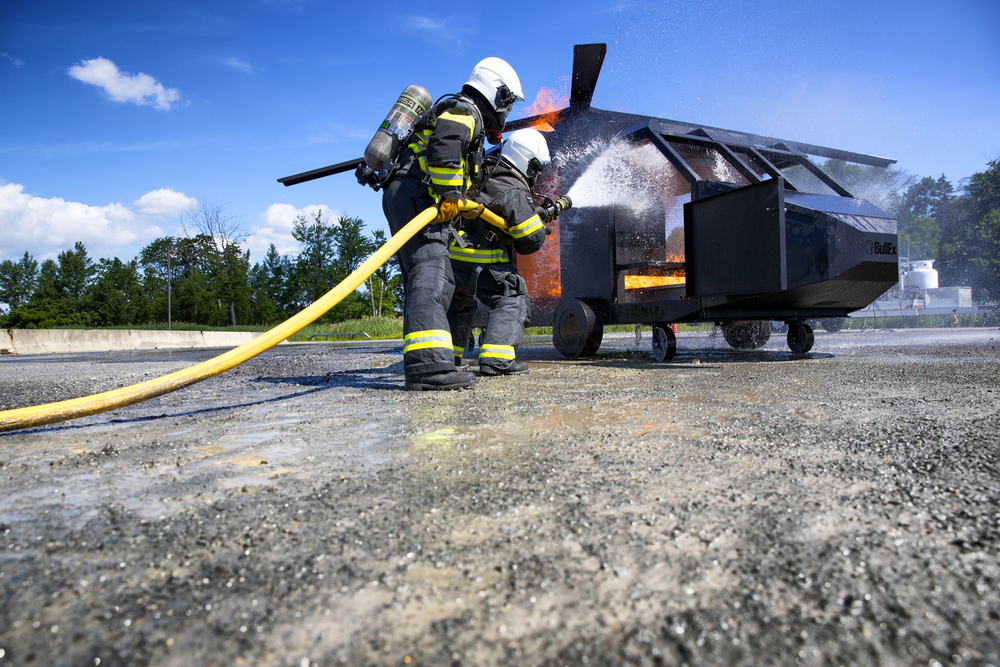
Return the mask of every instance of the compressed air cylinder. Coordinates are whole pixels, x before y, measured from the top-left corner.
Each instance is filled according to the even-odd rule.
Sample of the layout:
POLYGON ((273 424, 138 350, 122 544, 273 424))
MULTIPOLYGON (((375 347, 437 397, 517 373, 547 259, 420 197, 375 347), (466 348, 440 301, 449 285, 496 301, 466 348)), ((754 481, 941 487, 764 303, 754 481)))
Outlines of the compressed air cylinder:
POLYGON ((392 159, 400 142, 409 132, 415 120, 428 109, 432 100, 427 90, 420 86, 411 85, 404 90, 377 131, 365 150, 364 157, 368 166, 375 170, 381 169, 384 162, 392 159))

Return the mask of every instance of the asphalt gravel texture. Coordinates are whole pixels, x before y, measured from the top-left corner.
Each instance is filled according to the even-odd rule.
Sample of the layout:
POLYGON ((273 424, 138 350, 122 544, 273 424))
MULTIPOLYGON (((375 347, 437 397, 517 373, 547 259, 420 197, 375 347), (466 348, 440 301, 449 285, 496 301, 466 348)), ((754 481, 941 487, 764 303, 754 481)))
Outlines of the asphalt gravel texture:
MULTIPOLYGON (((399 343, 282 345, 221 376, 139 405, 47 427, 0 434, 0 665, 279 665, 1000 665, 1000 330, 938 330, 820 333, 810 354, 792 355, 777 336, 760 351, 732 351, 717 334, 682 334, 674 361, 660 364, 650 356, 648 336, 610 335, 594 359, 566 361, 545 340, 529 340, 517 353, 531 366, 529 375, 480 379, 472 389, 450 392, 404 392, 399 343)), ((213 351, 0 357, 0 410, 38 404, 131 384, 203 361, 213 351)))

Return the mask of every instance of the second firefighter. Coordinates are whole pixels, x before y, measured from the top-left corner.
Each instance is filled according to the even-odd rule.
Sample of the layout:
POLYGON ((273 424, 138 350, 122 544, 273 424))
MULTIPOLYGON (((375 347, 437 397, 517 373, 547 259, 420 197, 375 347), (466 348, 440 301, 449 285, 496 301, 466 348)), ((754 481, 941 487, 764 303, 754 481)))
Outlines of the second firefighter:
POLYGON ((462 355, 471 332, 478 301, 489 307, 489 316, 480 344, 479 363, 481 376, 521 374, 529 372, 527 363, 516 358, 516 349, 523 339, 524 329, 530 318, 531 303, 524 278, 517 273, 515 253, 525 255, 537 252, 543 245, 548 230, 534 203, 531 190, 539 173, 551 161, 544 135, 532 128, 512 132, 502 146, 500 157, 486 156, 483 169, 485 178, 474 199, 506 221, 507 229, 503 230, 479 218, 464 221, 458 238, 449 244, 449 256, 457 285, 448 314, 456 365, 461 365, 462 355))

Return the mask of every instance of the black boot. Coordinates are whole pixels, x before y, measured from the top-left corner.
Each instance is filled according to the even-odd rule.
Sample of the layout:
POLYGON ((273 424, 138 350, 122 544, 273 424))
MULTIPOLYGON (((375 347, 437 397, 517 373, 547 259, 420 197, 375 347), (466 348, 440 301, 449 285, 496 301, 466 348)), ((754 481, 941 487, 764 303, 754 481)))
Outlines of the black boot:
POLYGON ((513 375, 525 374, 529 372, 529 367, 526 362, 519 360, 514 360, 508 366, 501 368, 485 364, 481 362, 480 367, 480 374, 484 376, 513 375))
POLYGON ((465 388, 475 383, 476 379, 474 373, 455 370, 419 375, 407 375, 405 379, 405 389, 412 391, 437 390, 449 390, 465 388))

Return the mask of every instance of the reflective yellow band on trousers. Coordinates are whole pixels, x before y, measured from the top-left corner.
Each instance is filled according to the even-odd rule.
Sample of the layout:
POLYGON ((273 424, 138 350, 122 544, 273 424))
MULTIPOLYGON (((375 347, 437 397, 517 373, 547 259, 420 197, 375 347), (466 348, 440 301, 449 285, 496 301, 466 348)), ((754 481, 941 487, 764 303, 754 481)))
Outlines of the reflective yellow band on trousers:
POLYGON ((455 356, 460 357, 463 355, 464 351, 464 347, 462 347, 457 345, 453 345, 453 349, 455 356))
POLYGON ((452 341, 450 332, 443 330, 425 330, 427 331, 412 332, 405 337, 403 350, 404 354, 417 350, 423 349, 434 348, 452 349, 452 341))
POLYGON ((484 344, 481 347, 479 358, 497 358, 509 360, 515 359, 515 352, 513 346, 506 345, 484 344))

